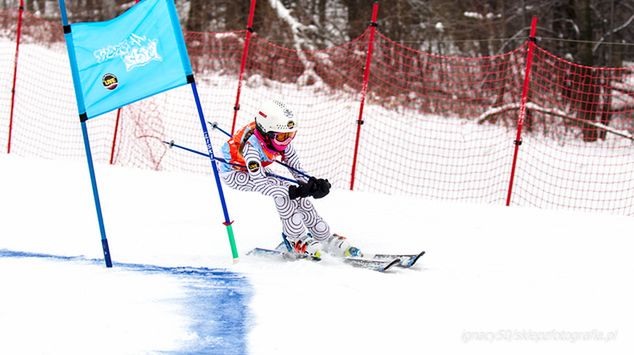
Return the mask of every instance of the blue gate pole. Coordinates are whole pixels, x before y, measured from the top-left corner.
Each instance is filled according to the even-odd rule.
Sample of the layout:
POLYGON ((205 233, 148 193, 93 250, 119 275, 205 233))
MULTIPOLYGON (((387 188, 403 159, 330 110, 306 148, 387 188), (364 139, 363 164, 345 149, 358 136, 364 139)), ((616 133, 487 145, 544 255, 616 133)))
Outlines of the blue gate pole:
POLYGON ((100 232, 103 252, 106 265, 108 268, 112 267, 112 263, 108 244, 100 201, 94 167, 90 145, 86 122, 82 120, 81 124, 84 143, 92 186, 94 201, 96 209, 100 232))
POLYGON ((224 216, 225 222, 223 223, 226 227, 232 253, 233 261, 235 263, 239 262, 239 257, 232 228, 233 221, 231 221, 228 212, 220 178, 209 134, 206 124, 202 107, 193 74, 188 77, 188 81, 191 85, 198 112, 199 117, 202 128, 212 167, 214 176, 216 183, 224 216))
POLYGON ((92 156, 86 122, 88 118, 86 114, 85 104, 82 95, 81 82, 77 69, 75 53, 73 49, 73 40, 71 31, 71 27, 68 23, 65 2, 64 0, 59 0, 59 4, 60 8, 65 38, 69 57, 75 92, 79 114, 84 144, 88 165, 91 182, 100 231, 103 251, 106 267, 111 268, 112 264, 103 218, 98 191, 92 156))

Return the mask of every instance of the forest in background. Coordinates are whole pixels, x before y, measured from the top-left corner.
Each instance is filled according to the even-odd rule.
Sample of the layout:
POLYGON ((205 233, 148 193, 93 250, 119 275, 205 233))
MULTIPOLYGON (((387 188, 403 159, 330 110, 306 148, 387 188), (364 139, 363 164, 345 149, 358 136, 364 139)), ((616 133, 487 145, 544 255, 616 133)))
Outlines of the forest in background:
MULTIPOLYGON (((459 0, 455 1, 433 0, 391 0, 379 2, 378 25, 381 32, 391 39, 408 47, 442 55, 481 56, 497 55, 518 47, 528 36, 532 16, 538 16, 537 40, 541 47, 569 61, 588 66, 621 67, 634 60, 634 1, 630 0, 459 0)), ((253 27, 259 36, 288 48, 322 49, 345 43, 361 35, 370 22, 373 0, 261 0, 257 2, 253 27)), ((196 32, 216 32, 245 29, 251 0, 175 0, 184 30, 196 32)), ((116 16, 134 4, 135 0, 67 0, 67 6, 71 22, 106 20, 116 16)), ((59 19, 58 0, 25 0, 26 10, 48 19, 59 19)), ((19 0, 0 0, 0 5, 5 9, 17 8, 19 0)))
MULTIPOLYGON (((443 1, 395 0, 379 2, 378 26, 380 33, 374 42, 372 85, 368 86, 368 99, 387 107, 412 109, 420 113, 439 113, 492 122, 512 127, 516 121, 522 86, 526 44, 532 16, 538 17, 537 42, 539 47, 529 97, 532 106, 526 110, 525 124, 527 132, 538 128, 545 134, 566 138, 571 132, 585 141, 606 140, 609 126, 622 130, 620 134, 631 140, 634 132, 634 91, 631 86, 634 63, 634 4, 631 0, 491 1, 456 1, 449 4, 443 1)), ((366 37, 374 1, 344 0, 259 0, 253 25, 256 35, 251 42, 245 78, 271 83, 293 83, 315 89, 333 89, 336 94, 361 92, 367 48, 366 37)), ((251 0, 176 0, 193 68, 197 74, 217 73, 238 74, 244 45, 243 39, 251 0)), ((27 13, 46 20, 25 28, 24 39, 40 43, 58 43, 63 41, 59 20, 59 8, 56 0, 25 0, 27 13)), ((67 0, 70 23, 111 19, 132 6, 135 0, 67 0)), ((0 26, 3 36, 13 36, 17 16, 2 16, 0 26)), ((18 0, 0 0, 6 10, 17 9, 18 0)))

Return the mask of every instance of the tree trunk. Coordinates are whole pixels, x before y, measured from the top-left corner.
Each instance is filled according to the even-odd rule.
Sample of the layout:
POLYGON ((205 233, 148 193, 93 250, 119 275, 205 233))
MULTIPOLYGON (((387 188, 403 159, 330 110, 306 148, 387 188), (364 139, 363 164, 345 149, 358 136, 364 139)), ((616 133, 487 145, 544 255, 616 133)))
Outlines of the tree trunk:
POLYGON ((367 27, 367 23, 371 20, 372 8, 372 2, 361 0, 342 0, 347 9, 347 34, 349 39, 354 39, 363 33, 367 27))
MULTIPOLYGON (((579 116, 583 119, 594 123, 598 114, 600 93, 598 89, 599 85, 595 77, 596 71, 590 68, 582 69, 585 73, 580 90, 582 92, 579 116)), ((579 15, 578 21, 580 28, 581 41, 585 41, 579 44, 579 55, 581 64, 588 67, 592 67, 594 63, 592 48, 592 43, 588 42, 593 40, 592 25, 591 0, 582 0, 579 15)), ((583 140, 590 142, 596 141, 599 137, 599 133, 597 127, 593 125, 582 124, 582 130, 583 140)))
POLYGON ((190 0, 190 6, 188 20, 185 26, 187 31, 202 32, 206 31, 208 29, 206 27, 210 17, 210 7, 215 6, 211 4, 209 0, 190 0))
POLYGON ((324 26, 325 25, 327 20, 326 11, 326 0, 317 0, 318 2, 317 7, 318 13, 318 17, 320 22, 320 26, 324 26))

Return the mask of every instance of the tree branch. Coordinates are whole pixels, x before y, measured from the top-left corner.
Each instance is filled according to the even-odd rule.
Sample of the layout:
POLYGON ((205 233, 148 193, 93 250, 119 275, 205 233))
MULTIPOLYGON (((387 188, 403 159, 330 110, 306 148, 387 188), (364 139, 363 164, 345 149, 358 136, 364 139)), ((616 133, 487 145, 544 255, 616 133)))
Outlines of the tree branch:
POLYGON ((607 36, 610 36, 611 34, 615 34, 626 28, 633 22, 634 22, 634 15, 632 15, 629 19, 625 21, 625 23, 603 35, 600 40, 596 43, 592 50, 593 54, 605 40, 607 36))
MULTIPOLYGON (((600 123, 576 117, 569 116, 566 112, 556 109, 548 109, 537 105, 533 103, 527 103, 525 108, 549 115, 562 118, 566 120, 583 123, 627 139, 634 141, 634 136, 629 132, 615 129, 600 123)), ((496 116, 508 111, 521 109, 519 103, 512 103, 498 107, 493 108, 482 114, 478 118, 477 122, 480 124, 496 116)))

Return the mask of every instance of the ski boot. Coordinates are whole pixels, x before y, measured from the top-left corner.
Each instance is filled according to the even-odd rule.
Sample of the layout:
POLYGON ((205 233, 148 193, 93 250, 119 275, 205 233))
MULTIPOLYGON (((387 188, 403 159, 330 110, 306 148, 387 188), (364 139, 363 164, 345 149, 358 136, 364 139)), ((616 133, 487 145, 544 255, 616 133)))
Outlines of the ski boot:
POLYGON ((283 243, 288 251, 302 256, 309 257, 315 259, 321 259, 322 253, 322 244, 318 241, 313 238, 310 234, 307 234, 295 239, 283 235, 284 242, 283 243))
POLYGON ((334 234, 322 242, 326 251, 330 254, 339 257, 362 257, 363 255, 360 249, 350 245, 350 244, 346 238, 338 234, 334 234))

